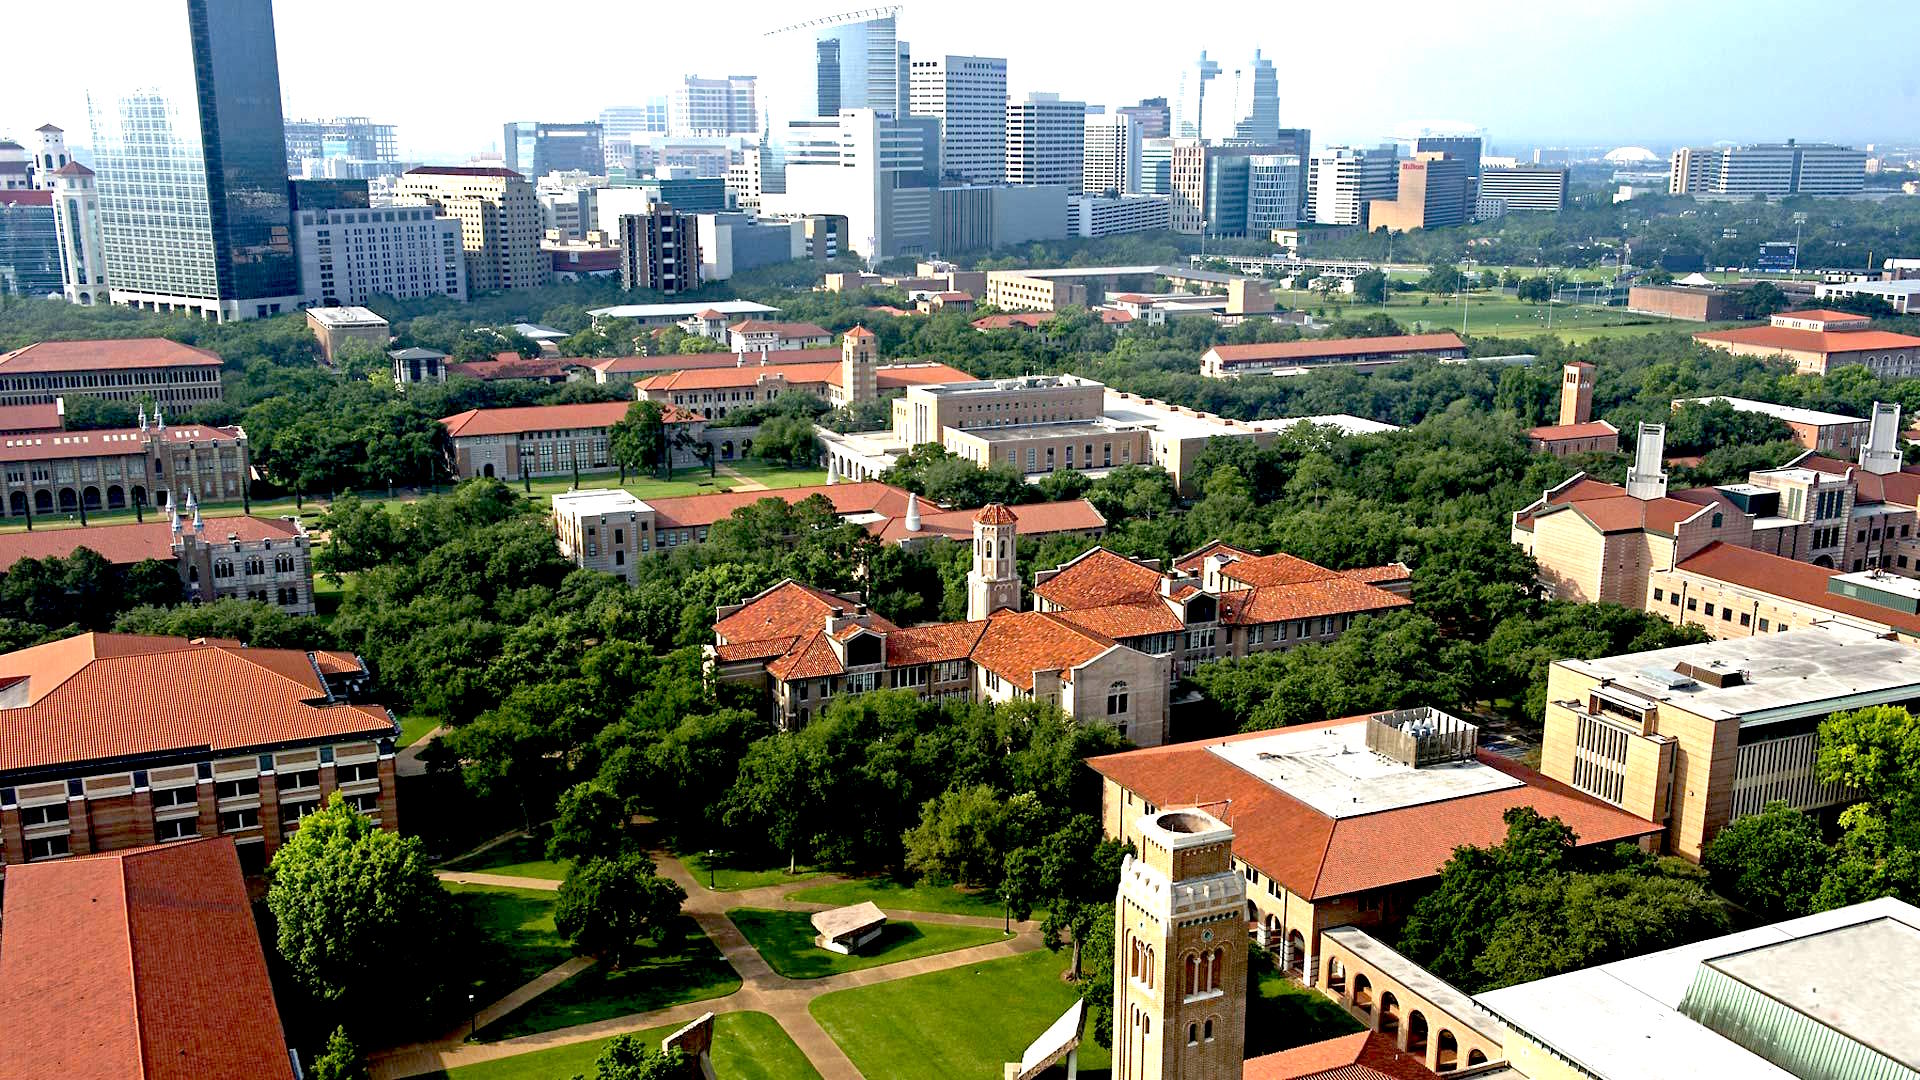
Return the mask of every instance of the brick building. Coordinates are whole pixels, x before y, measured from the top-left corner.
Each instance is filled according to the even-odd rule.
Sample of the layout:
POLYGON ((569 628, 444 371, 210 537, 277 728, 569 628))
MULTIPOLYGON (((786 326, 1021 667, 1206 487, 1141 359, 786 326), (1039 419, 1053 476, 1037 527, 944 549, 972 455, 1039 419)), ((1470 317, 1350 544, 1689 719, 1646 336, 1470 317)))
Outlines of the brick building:
POLYGON ((1627 308, 1631 313, 1655 315, 1682 321, 1706 322, 1739 319, 1741 315, 1732 295, 1725 290, 1674 285, 1635 285, 1630 288, 1627 308))
POLYGON ((1846 573, 1758 551, 1716 542, 1669 568, 1655 568, 1649 576, 1649 593, 1641 606, 1680 625, 1698 626, 1714 638, 1739 638, 1802 629, 1826 623, 1855 626, 1910 645, 1920 645, 1920 581, 1876 569, 1846 573))
POLYGON ((1779 420, 1788 426, 1796 443, 1806 449, 1826 452, 1853 453, 1865 445, 1870 422, 1865 419, 1835 413, 1737 397, 1716 396, 1674 399, 1673 405, 1676 410, 1687 404, 1707 405, 1724 404, 1737 411, 1768 416, 1779 420))
MULTIPOLYGON (((490 477, 510 479, 568 474, 577 467, 581 472, 618 467, 610 451, 610 428, 626 417, 632 402, 617 401, 469 410, 440 420, 450 440, 450 468, 455 478, 490 477)), ((697 429, 705 427, 701 418, 682 409, 665 409, 665 423, 697 429)))
POLYGON ((123 568, 150 559, 172 564, 178 569, 183 600, 195 602, 234 598, 271 603, 289 615, 309 615, 315 613, 310 540, 298 518, 266 519, 250 515, 203 519, 195 509, 185 521, 176 511, 170 520, 73 528, 0 533, 0 574, 24 559, 67 558, 82 546, 123 568))
POLYGON ((0 1076, 180 1080, 216 1077, 293 1080, 295 1074, 245 881, 232 839, 211 837, 15 867, 6 874, 4 918, 0 920, 0 1013, 8 1017, 8 1037, 0 1042, 0 1076))
POLYGON ((397 725, 385 708, 360 702, 372 680, 363 662, 351 654, 243 647, 236 644, 139 635, 88 633, 0 656, 0 864, 18 864, 199 836, 231 836, 248 871, 260 870, 300 820, 336 791, 390 831, 398 828, 393 751, 397 725))
POLYGON ((1561 457, 1580 453, 1613 452, 1618 451, 1618 430, 1609 422, 1592 420, 1592 401, 1596 372, 1594 364, 1582 361, 1571 361, 1563 367, 1559 415, 1557 424, 1534 427, 1528 431, 1530 448, 1536 452, 1546 452, 1561 457))
POLYGON ((803 322, 783 322, 763 320, 745 320, 728 328, 728 346, 733 353, 751 353, 767 351, 784 351, 829 348, 832 343, 832 332, 815 324, 803 322))
POLYGON ((1692 336, 1702 344, 1738 355, 1791 360, 1798 374, 1825 374, 1841 366, 1860 365, 1881 378, 1901 378, 1920 374, 1920 337, 1872 329, 1866 316, 1826 310, 1805 310, 1772 315, 1769 325, 1697 333, 1692 336))
POLYGON ((138 428, 39 433, 0 437, 0 493, 4 493, 5 518, 105 509, 114 510, 139 505, 158 507, 192 494, 197 503, 244 501, 249 495, 250 465, 247 437, 243 428, 167 424, 158 407, 151 422, 142 408, 138 428))
POLYGON ((60 398, 83 395, 146 403, 157 408, 183 412, 198 405, 222 400, 221 357, 210 351, 159 338, 40 342, 0 355, 0 405, 47 404, 60 398))
POLYGON ((1449 332, 1442 333, 1214 346, 1201 357, 1201 374, 1210 378, 1229 378, 1250 375, 1292 374, 1299 370, 1331 366, 1357 367, 1364 370, 1422 357, 1438 359, 1466 357, 1466 347, 1459 337, 1449 332))
POLYGON ((769 402, 785 393, 809 393, 836 407, 875 400, 881 393, 897 393, 913 386, 975 381, 970 375, 942 363, 880 365, 873 333, 857 326, 844 334, 840 349, 797 349, 759 354, 741 353, 732 367, 704 367, 651 376, 635 383, 639 398, 682 407, 707 419, 720 419, 738 408, 769 402))

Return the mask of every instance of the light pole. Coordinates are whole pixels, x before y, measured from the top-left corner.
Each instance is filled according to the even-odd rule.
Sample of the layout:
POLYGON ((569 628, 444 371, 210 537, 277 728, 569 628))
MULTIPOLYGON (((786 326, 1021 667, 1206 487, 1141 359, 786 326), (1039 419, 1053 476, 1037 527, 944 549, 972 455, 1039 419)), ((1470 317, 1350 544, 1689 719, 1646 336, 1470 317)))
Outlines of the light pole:
POLYGON ((477 1038, 477 1009, 475 1005, 475 995, 471 992, 467 995, 470 1011, 470 1039, 477 1038))
POLYGON ((709 848, 707 853, 708 857, 709 881, 709 891, 715 891, 715 867, 714 863, 715 851, 713 848, 709 848))

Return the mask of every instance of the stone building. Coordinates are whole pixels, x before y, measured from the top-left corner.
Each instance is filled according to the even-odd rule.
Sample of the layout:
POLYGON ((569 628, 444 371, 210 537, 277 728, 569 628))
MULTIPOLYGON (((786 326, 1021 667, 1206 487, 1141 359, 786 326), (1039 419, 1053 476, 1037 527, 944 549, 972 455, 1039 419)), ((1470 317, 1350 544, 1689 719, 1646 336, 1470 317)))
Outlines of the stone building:
POLYGON ((1530 448, 1537 452, 1548 452, 1557 456, 1601 452, 1611 453, 1618 451, 1618 430, 1609 422, 1592 420, 1592 399, 1595 383, 1595 365, 1584 361, 1570 361, 1563 367, 1559 414, 1557 424, 1534 427, 1528 431, 1530 448))
POLYGON ((298 518, 267 519, 249 515, 203 519, 197 507, 189 505, 185 522, 178 508, 171 508, 170 520, 0 533, 0 574, 25 558, 69 557, 81 546, 93 551, 115 566, 127 567, 149 559, 175 564, 180 575, 182 600, 193 602, 240 598, 272 604, 289 615, 315 614, 310 539, 298 518))
MULTIPOLYGON (((618 467, 611 455, 610 428, 626 417, 632 402, 616 401, 471 410, 440 419, 450 441, 450 468, 455 478, 492 477, 507 479, 561 475, 575 471, 603 471, 618 467)), ((686 442, 697 443, 705 425, 701 416, 669 406, 662 416, 671 437, 684 428, 686 442)))
POLYGON ((284 838, 336 791, 387 830, 398 831, 392 742, 399 728, 385 708, 361 702, 373 679, 361 659, 346 653, 253 648, 180 638, 91 633, 0 655, 0 863, 23 863, 200 836, 231 836, 249 873, 262 870, 284 838))
POLYGON ((0 405, 51 403, 62 397, 91 396, 146 404, 156 409, 185 410, 222 399, 222 360, 214 352, 155 337, 126 339, 40 342, 0 355, 0 405))
POLYGON ((1797 373, 1823 375, 1840 366, 1859 365, 1881 378, 1901 378, 1920 374, 1920 337, 1870 328, 1868 316, 1828 310, 1803 310, 1774 314, 1768 325, 1695 333, 1695 341, 1737 355, 1791 360, 1797 373))
POLYGON ((142 408, 138 428, 56 432, 0 437, 0 491, 4 491, 6 517, 123 509, 134 506, 162 507, 191 494, 197 504, 244 501, 249 497, 250 462, 246 432, 242 428, 167 424, 158 406, 150 420, 142 408))
POLYGON ((733 410, 774 400, 784 393, 809 393, 836 407, 876 400, 882 393, 897 393, 914 386, 974 381, 972 376, 942 363, 880 365, 874 334, 860 326, 845 332, 839 350, 803 348, 739 353, 731 367, 701 367, 655 375, 636 382, 636 394, 642 399, 680 406, 709 419, 721 419, 733 410))

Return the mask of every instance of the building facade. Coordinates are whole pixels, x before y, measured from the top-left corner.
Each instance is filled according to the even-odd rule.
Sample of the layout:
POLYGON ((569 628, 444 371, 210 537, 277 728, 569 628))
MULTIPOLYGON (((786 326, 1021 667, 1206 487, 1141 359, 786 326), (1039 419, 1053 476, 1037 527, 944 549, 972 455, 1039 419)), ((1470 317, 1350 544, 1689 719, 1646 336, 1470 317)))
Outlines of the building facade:
POLYGON ((673 91, 670 108, 670 133, 676 136, 705 136, 758 135, 761 130, 757 90, 757 76, 739 75, 707 79, 688 75, 673 91))
POLYGON ((1007 169, 1007 103, 1006 60, 1002 58, 951 55, 912 60, 910 66, 910 114, 939 120, 941 179, 976 184, 1004 183, 1007 169))
POLYGON ((299 209, 294 217, 305 304, 327 307, 336 305, 357 306, 380 294, 406 300, 442 295, 463 302, 467 299, 467 263, 462 222, 429 206, 398 206, 376 209, 299 209))
POLYGON ((502 148, 505 168, 524 176, 541 177, 553 172, 583 171, 592 175, 605 172, 601 125, 596 121, 576 123, 552 123, 532 121, 508 122, 504 128, 502 148))
POLYGON ((1291 154, 1264 154, 1248 158, 1247 235, 1251 237, 1267 237, 1274 229, 1294 229, 1299 225, 1301 208, 1306 197, 1300 182, 1303 175, 1301 157, 1291 154))
POLYGON ((1373 201, 1395 199, 1398 189, 1398 158, 1393 146, 1375 148, 1331 147, 1311 159, 1308 172, 1308 219, 1319 225, 1366 226, 1367 208, 1373 201))
POLYGON ((1791 139, 1785 143, 1716 147, 1684 147, 1674 151, 1670 160, 1669 194, 1741 199, 1757 196, 1780 197, 1797 195, 1835 196, 1859 193, 1864 188, 1867 152, 1848 147, 1817 143, 1801 144, 1791 139))
POLYGON ((1086 194, 1068 197, 1069 234, 1076 237, 1090 238, 1127 233, 1161 231, 1171 227, 1171 201, 1169 196, 1149 195, 1130 195, 1110 196, 1086 194))
MULTIPOLYGON (((440 419, 450 439, 450 470, 456 478, 491 477, 506 479, 560 475, 578 471, 603 471, 617 466, 610 453, 610 427, 624 419, 632 402, 616 401, 471 410, 440 419)), ((670 425, 690 424, 689 431, 704 427, 699 418, 677 409, 667 409, 664 421, 670 425)))
POLYGON ((622 285, 627 289, 644 289, 671 294, 697 289, 701 282, 701 254, 696 215, 675 211, 671 203, 658 203, 645 215, 623 214, 619 219, 622 285))
POLYGON ((180 412, 222 398, 220 357, 211 351, 159 338, 131 338, 84 341, 50 341, 29 345, 0 356, 0 405, 47 404, 67 396, 96 396, 115 400, 148 402, 180 412))
POLYGON ((173 507, 167 520, 0 534, 0 573, 23 559, 66 558, 83 546, 118 567, 129 567, 149 559, 174 565, 179 573, 182 601, 195 603, 237 598, 271 604, 289 615, 314 615, 310 542, 304 527, 294 518, 269 519, 250 516, 202 518, 196 507, 173 507))
POLYGON ((1391 232, 1462 225, 1473 219, 1475 206, 1470 196, 1472 185, 1465 162, 1432 153, 1420 153, 1413 159, 1399 162, 1397 194, 1393 199, 1372 201, 1368 207, 1367 225, 1369 229, 1384 228, 1391 232))
POLYGON ((532 185, 520 174, 501 168, 436 166, 411 169, 401 177, 395 191, 398 203, 429 206, 439 215, 458 220, 466 265, 465 282, 469 293, 536 287, 549 281, 550 263, 539 247, 543 231, 539 207, 532 185))
POLYGON ((1483 198, 1498 198, 1503 204, 1504 212, 1558 212, 1565 207, 1569 171, 1564 167, 1516 166, 1508 168, 1490 168, 1481 172, 1477 178, 1479 195, 1483 198))
POLYGON ((29 188, 0 191, 0 294, 44 298, 50 295, 62 295, 64 290, 62 253, 54 192, 29 188))
POLYGON ((376 313, 364 307, 324 307, 309 309, 306 317, 310 329, 314 334, 321 350, 323 363, 335 365, 340 349, 350 341, 360 342, 376 355, 386 353, 391 340, 389 323, 376 313))
POLYGON ((1391 364, 1411 358, 1457 359, 1466 356, 1465 342, 1450 332, 1428 334, 1214 346, 1201 357, 1201 374, 1210 378, 1232 378, 1253 375, 1264 375, 1325 366, 1359 366, 1391 364))
POLYGON ((1070 194, 1083 191, 1082 173, 1084 165, 1086 103, 1061 99, 1057 94, 1033 92, 1021 101, 1010 100, 1005 104, 1006 182, 1015 185, 1064 185, 1070 194))
POLYGON ((1117 114, 1112 116, 1090 115, 1084 117, 1084 150, 1082 176, 1082 190, 1092 195, 1113 197, 1141 191, 1141 157, 1142 141, 1138 124, 1131 115, 1117 114))
POLYGON ((250 463, 245 432, 240 427, 170 426, 157 419, 150 425, 143 411, 139 429, 66 432, 10 437, 0 441, 0 489, 5 492, 5 517, 13 518, 139 506, 160 507, 191 495, 196 503, 242 501, 248 497, 250 463))
POLYGON ((1657 315, 1678 320, 1703 322, 1738 318, 1738 308, 1733 297, 1726 290, 1670 285, 1636 285, 1629 289, 1628 310, 1633 313, 1657 315))
POLYGON ((1852 313, 1824 310, 1777 312, 1765 327, 1747 327, 1696 333, 1693 339, 1707 346, 1743 356, 1776 357, 1792 361, 1798 374, 1825 374, 1842 366, 1859 365, 1880 378, 1902 378, 1920 374, 1920 337, 1870 328, 1870 318, 1852 313))
POLYGON ((105 255, 101 229, 99 204, 94 171, 76 162, 70 162, 49 177, 52 185, 62 279, 62 293, 67 302, 88 305, 108 299, 105 255))

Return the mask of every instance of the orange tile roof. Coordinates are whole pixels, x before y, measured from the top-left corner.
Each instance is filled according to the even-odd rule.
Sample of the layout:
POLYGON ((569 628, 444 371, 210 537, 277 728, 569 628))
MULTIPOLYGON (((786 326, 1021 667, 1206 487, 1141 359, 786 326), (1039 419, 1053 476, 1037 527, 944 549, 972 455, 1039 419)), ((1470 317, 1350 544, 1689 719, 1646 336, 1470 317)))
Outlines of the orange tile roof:
POLYGON ((1920 507, 1920 468, 1909 466, 1889 474, 1876 474, 1860 469, 1853 463, 1816 454, 1808 454, 1790 463, 1832 475, 1844 475, 1849 469, 1853 470, 1857 489, 1856 505, 1884 503, 1902 507, 1920 507))
POLYGON ((1059 671, 1063 679, 1071 681, 1071 669, 1106 652, 1117 644, 1109 637, 1074 625, 1054 613, 1003 610, 993 613, 972 655, 974 662, 1024 690, 1032 691, 1035 671, 1059 671))
POLYGON ((1203 571, 1205 559, 1210 555, 1221 554, 1240 559, 1251 559, 1257 557, 1257 553, 1235 547, 1218 540, 1212 540, 1201 547, 1176 559, 1174 564, 1177 569, 1188 574, 1200 575, 1203 571))
POLYGON ((1245 1060, 1242 1080, 1438 1080, 1438 1075, 1425 1068, 1422 1057, 1399 1050, 1393 1036, 1374 1031, 1364 1031, 1245 1060))
POLYGON ((1465 346, 1459 337, 1451 333, 1439 333, 1323 340, 1310 339, 1297 341, 1215 346, 1211 352, 1223 363, 1229 364, 1372 355, 1400 355, 1419 352, 1464 350, 1465 346))
POLYGON ((97 760, 186 751, 230 752, 305 740, 384 737, 393 734, 393 719, 378 706, 325 702, 326 689, 309 654, 295 650, 245 648, 230 644, 153 636, 89 633, 0 655, 0 679, 29 679, 28 704, 0 711, 0 773, 39 770, 97 760))
MULTIPOLYGON (((833 505, 835 513, 842 515, 877 513, 891 517, 904 515, 908 496, 906 490, 872 481, 823 485, 814 485, 783 489, 700 494, 645 500, 655 511, 656 528, 682 528, 708 526, 729 517, 735 512, 769 498, 779 499, 793 505, 815 495, 827 498, 833 505)), ((935 508, 923 501, 922 510, 935 508)))
POLYGON ((875 336, 873 332, 861 325, 857 325, 846 332, 845 337, 862 338, 869 338, 875 336))
POLYGON ((1708 344, 1725 343, 1829 355, 1878 350, 1920 347, 1920 338, 1886 331, 1871 330, 1829 331, 1804 330, 1770 325, 1694 333, 1694 339, 1708 344))
POLYGON ((988 625, 986 619, 906 628, 890 632, 887 637, 886 662, 889 666, 906 666, 965 659, 970 656, 988 625))
POLYGON ((783 338, 807 338, 816 337, 831 338, 831 332, 824 328, 808 322, 786 322, 748 319, 729 327, 730 332, 745 334, 762 334, 771 333, 783 338))
POLYGON ((1911 635, 1920 635, 1920 616, 1830 592, 1827 588, 1836 571, 1801 561, 1715 541, 1676 566, 1678 570, 1698 574, 1755 591, 1885 625, 1911 635))
POLYGON ((1530 438, 1544 442, 1598 438, 1618 435, 1618 429, 1606 421, 1593 421, 1591 422, 1562 425, 1548 425, 1531 428, 1528 432, 1530 438))
POLYGON ((59 431, 63 429, 63 421, 57 405, 49 403, 0 406, 0 432, 16 432, 21 433, 59 431))
POLYGON ((0 436, 0 461, 21 461, 132 455, 146 455, 149 437, 172 444, 231 444, 239 441, 245 435, 242 428, 184 425, 142 432, 139 428, 93 430, 0 436))
MULTIPOLYGON (((624 419, 634 401, 618 401, 468 410, 440 420, 451 438, 504 435, 537 430, 606 428, 624 419)), ((698 421, 702 419, 692 414, 670 412, 663 417, 668 423, 698 421)))
POLYGON ((972 375, 943 363, 933 362, 921 362, 880 366, 875 369, 877 386, 881 389, 903 389, 910 386, 931 385, 978 381, 972 375))
POLYGON ((782 362, 754 363, 729 367, 679 371, 650 377, 640 382, 637 387, 646 392, 698 390, 754 386, 761 380, 779 378, 793 386, 816 385, 839 385, 840 361, 820 362, 782 362))
POLYGON ((1363 583, 1372 584, 1410 580, 1412 571, 1410 567, 1400 562, 1392 562, 1380 566, 1359 568, 1341 571, 1341 575, 1363 583))
POLYGON ((1061 608, 1082 609, 1159 599, 1160 571, 1101 547, 1095 547, 1071 561, 1052 576, 1034 587, 1034 594, 1061 608))
POLYGON ((1180 616, 1165 599, 1156 598, 1149 600, 1059 611, 1055 613, 1067 621, 1106 637, 1117 639, 1157 633, 1177 632, 1186 626, 1180 616))
POLYGON ((1004 504, 998 503, 991 503, 981 509, 973 518, 976 523, 993 526, 1013 525, 1019 520, 1018 516, 1004 504))
POLYGON ((1235 625, 1256 625, 1337 615, 1352 615, 1382 612, 1412 606, 1409 599, 1341 574, 1331 572, 1323 578, 1221 593, 1221 621, 1235 625))
POLYGON ((1778 312, 1775 317, 1782 316, 1806 320, 1816 320, 1826 322, 1848 322, 1869 321, 1869 316, 1830 309, 1820 309, 1817 308, 1778 312))
POLYGON ((64 1080, 200 1080, 211 1076, 291 1080, 293 1075, 266 961, 233 842, 221 836, 8 868, 0 933, 0 1014, 7 1017, 8 1037, 0 1042, 0 1077, 60 1077, 64 1080))
POLYGON ((0 375, 184 367, 219 367, 223 361, 212 351, 161 338, 113 339, 40 342, 0 355, 0 375))
MULTIPOLYGON (((747 643, 780 638, 803 641, 810 635, 824 631, 825 619, 835 607, 852 616, 860 605, 859 601, 786 579, 745 601, 742 609, 718 621, 715 626, 716 639, 730 643, 747 643)), ((892 630, 894 626, 881 616, 870 616, 875 629, 892 630)))
POLYGON ((1334 574, 1330 570, 1286 553, 1246 558, 1226 564, 1220 570, 1221 578, 1250 587, 1294 584, 1325 579, 1334 574))
MULTIPOLYGON (((149 558, 170 562, 175 558, 171 548, 173 538, 168 520, 159 517, 149 522, 56 529, 40 528, 34 531, 0 534, 0 574, 24 558, 66 557, 82 546, 88 548, 115 565, 129 565, 149 558)), ((300 534, 292 521, 246 516, 225 518, 205 518, 204 540, 217 543, 233 535, 243 542, 292 539, 300 534)))
MULTIPOLYGON (((1019 531, 1024 538, 1059 533, 1098 533, 1106 528, 1106 519, 1085 499, 1052 502, 1021 504, 1019 508, 1019 531)), ((967 542, 971 542, 974 509, 942 511, 923 500, 921 504, 921 530, 917 533, 906 531, 904 516, 871 523, 867 529, 885 542, 895 542, 935 536, 967 542)))
MULTIPOLYGON (((973 321, 969 325, 980 330, 1008 329, 1017 326, 1028 328, 1037 328, 1056 316, 1059 312, 1026 312, 989 315, 973 321)), ((1098 309, 1096 313, 1103 324, 1123 324, 1133 321, 1133 317, 1129 312, 1107 309, 1098 309)))
MULTIPOLYGON (((1506 829, 1502 816, 1507 809, 1525 804, 1572 827, 1583 847, 1658 833, 1661 827, 1591 798, 1497 754, 1481 750, 1478 761, 1522 781, 1524 785, 1335 820, 1208 750, 1210 743, 1181 743, 1094 758, 1087 764, 1137 796, 1162 807, 1191 805, 1196 799, 1227 804, 1220 816, 1235 830, 1234 853, 1302 898, 1317 900, 1434 878, 1458 845, 1490 846, 1504 840, 1506 829)), ((1260 738, 1271 731, 1230 736, 1223 742, 1260 738)), ((1366 715, 1328 722, 1332 724, 1365 723, 1366 715)))
POLYGON ((693 354, 673 354, 656 356, 642 355, 615 357, 596 360, 586 363, 589 368, 609 374, 626 374, 642 372, 667 372, 671 371, 735 367, 739 362, 733 353, 697 353, 693 354))
POLYGON ((844 673, 845 668, 823 631, 818 631, 802 638, 790 650, 768 665, 768 673, 782 681, 799 678, 813 678, 844 673))
POLYGON ((466 376, 485 381, 524 379, 564 379, 570 368, 583 366, 581 361, 574 359, 523 358, 516 353, 499 353, 493 360, 477 361, 455 361, 445 364, 449 374, 466 376))

